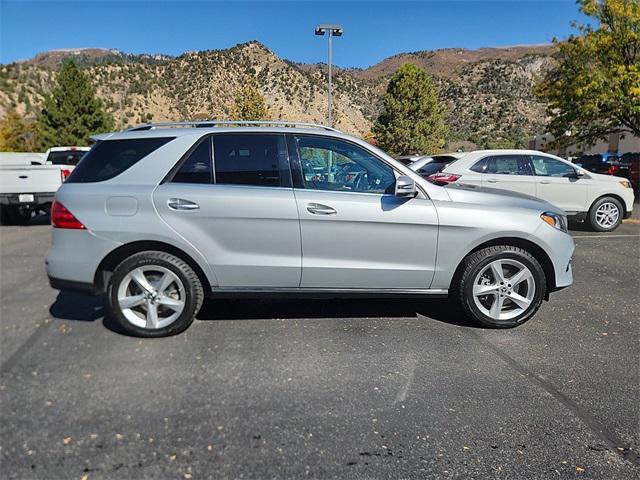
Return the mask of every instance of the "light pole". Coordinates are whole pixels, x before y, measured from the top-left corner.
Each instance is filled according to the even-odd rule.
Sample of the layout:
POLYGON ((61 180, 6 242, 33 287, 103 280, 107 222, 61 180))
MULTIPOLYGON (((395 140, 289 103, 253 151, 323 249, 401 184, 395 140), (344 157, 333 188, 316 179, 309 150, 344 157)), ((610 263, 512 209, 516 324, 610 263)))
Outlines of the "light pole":
POLYGON ((332 127, 332 37, 334 36, 338 37, 343 35, 343 29, 340 25, 326 24, 321 24, 316 27, 315 32, 316 35, 323 36, 328 32, 328 118, 328 126, 332 127))

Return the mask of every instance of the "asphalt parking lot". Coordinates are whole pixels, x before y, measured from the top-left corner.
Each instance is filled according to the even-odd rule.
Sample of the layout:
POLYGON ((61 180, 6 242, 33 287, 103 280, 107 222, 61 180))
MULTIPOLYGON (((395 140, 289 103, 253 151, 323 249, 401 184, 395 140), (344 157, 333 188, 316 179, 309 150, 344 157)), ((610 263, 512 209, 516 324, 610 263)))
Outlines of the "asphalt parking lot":
POLYGON ((576 230, 575 285, 554 295, 528 324, 511 331, 484 330, 465 323, 442 301, 391 300, 297 301, 209 301, 189 331, 169 339, 141 340, 119 335, 104 318, 100 299, 50 289, 42 266, 51 228, 42 221, 27 227, 0 227, 1 477, 6 478, 88 479, 109 478, 499 478, 512 479, 573 478, 631 479, 640 476, 640 388, 639 365, 640 223, 637 216, 609 235, 576 230))

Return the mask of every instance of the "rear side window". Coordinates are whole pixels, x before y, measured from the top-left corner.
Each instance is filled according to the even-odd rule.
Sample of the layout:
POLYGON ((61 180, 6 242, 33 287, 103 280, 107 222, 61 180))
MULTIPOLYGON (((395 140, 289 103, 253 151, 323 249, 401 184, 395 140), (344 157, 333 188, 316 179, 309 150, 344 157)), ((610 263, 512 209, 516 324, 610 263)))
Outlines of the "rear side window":
POLYGON ((482 159, 473 165, 470 169, 472 171, 479 173, 485 173, 486 168, 488 161, 490 157, 487 157, 482 159))
POLYGON ((229 184, 278 187, 279 186, 290 186, 290 176, 286 143, 283 135, 263 134, 221 134, 213 136, 214 150, 215 184, 229 184))
POLYGON ((199 143, 197 147, 189 155, 173 178, 171 183, 190 183, 211 184, 213 180, 212 175, 211 137, 208 137, 199 143))
POLYGON ((155 137, 146 138, 119 140, 107 140, 99 142, 85 155, 66 181, 66 183, 80 183, 101 182, 112 178, 120 174, 154 151, 170 141, 176 137, 155 137))
POLYGON ((484 173, 491 174, 520 175, 532 175, 529 166, 529 157, 522 155, 500 155, 489 158, 484 173))

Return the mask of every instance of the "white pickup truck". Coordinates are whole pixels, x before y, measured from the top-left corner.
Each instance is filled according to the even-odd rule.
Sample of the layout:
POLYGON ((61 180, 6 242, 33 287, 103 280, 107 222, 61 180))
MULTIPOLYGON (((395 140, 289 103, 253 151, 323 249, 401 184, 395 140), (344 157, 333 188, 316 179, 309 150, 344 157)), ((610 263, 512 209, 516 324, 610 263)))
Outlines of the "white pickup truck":
POLYGON ((36 153, 25 154, 9 153, 0 153, 0 223, 5 224, 23 225, 29 222, 33 213, 39 211, 48 212, 57 190, 71 172, 81 157, 88 149, 87 147, 55 147, 44 154, 36 153))

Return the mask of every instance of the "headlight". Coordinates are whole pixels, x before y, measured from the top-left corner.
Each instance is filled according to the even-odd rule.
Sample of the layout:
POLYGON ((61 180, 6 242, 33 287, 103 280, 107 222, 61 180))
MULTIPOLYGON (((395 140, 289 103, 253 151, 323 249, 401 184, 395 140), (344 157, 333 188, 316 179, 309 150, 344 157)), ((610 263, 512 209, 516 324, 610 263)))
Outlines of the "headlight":
POLYGON ((626 188, 632 188, 632 186, 630 182, 626 180, 622 180, 618 182, 621 183, 619 184, 626 188))
POLYGON ((552 212, 545 212, 541 215, 541 219, 546 223, 568 234, 567 218, 565 216, 556 214, 552 212))

